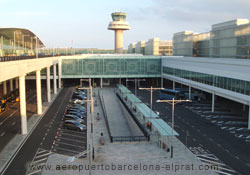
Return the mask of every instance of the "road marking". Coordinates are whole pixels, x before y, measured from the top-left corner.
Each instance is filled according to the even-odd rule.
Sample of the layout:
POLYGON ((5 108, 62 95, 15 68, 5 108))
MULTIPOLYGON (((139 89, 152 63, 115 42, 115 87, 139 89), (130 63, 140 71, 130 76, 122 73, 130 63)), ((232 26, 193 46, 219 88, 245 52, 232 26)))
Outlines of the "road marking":
POLYGON ((5 135, 5 133, 4 131, 1 135, 1 137, 5 135))
POLYGON ((69 149, 62 148, 55 146, 52 151, 55 150, 53 151, 61 150, 69 152, 76 153, 78 154, 79 153, 83 151, 76 152, 78 151, 69 150, 69 149))
POLYGON ((65 135, 77 137, 81 138, 85 138, 85 136, 80 136, 66 133, 60 133, 59 136, 65 135))
POLYGON ((57 139, 59 140, 57 141, 63 140, 67 140, 75 142, 83 143, 83 142, 78 140, 72 139, 61 137, 57 139))
POLYGON ((36 161, 33 161, 33 164, 35 164, 39 162, 42 162, 48 159, 47 156, 46 158, 40 159, 36 161))
POLYGON ((47 156, 53 153, 49 152, 45 151, 47 152, 45 154, 41 154, 41 155, 34 157, 37 159, 41 157, 47 156))
POLYGON ((79 148, 86 148, 84 146, 80 146, 76 145, 63 142, 58 141, 60 142, 58 143, 57 143, 54 145, 58 147, 61 143, 61 145, 66 145, 79 148))
POLYGON ((15 122, 13 122, 12 125, 13 126, 17 123, 15 122))
POLYGON ((235 156, 236 159, 241 159, 237 156, 235 156))

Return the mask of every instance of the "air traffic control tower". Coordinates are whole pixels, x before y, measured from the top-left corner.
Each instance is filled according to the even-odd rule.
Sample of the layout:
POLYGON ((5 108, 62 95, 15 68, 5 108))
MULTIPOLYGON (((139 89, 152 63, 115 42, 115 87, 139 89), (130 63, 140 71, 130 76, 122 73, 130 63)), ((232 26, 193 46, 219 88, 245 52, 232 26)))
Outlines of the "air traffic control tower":
POLYGON ((109 23, 108 29, 111 30, 115 30, 115 53, 118 54, 122 54, 123 52, 123 30, 130 30, 130 27, 127 21, 126 20, 126 13, 120 12, 115 12, 111 14, 113 21, 109 23))

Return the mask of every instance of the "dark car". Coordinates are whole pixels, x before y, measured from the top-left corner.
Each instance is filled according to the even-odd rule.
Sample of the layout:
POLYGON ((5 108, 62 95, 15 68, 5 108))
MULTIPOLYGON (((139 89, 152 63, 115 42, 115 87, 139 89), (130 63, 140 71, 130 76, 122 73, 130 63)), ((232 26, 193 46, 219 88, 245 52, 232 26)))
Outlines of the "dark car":
POLYGON ((87 97, 82 95, 77 94, 77 95, 74 94, 72 98, 73 99, 86 100, 87 100, 87 97))
POLYGON ((87 117, 83 115, 79 117, 78 115, 72 114, 65 114, 64 118, 69 117, 73 117, 71 116, 77 117, 84 120, 84 119, 87 117))
POLYGON ((65 115, 64 118, 64 120, 73 120, 83 124, 84 122, 84 120, 74 115, 65 115))
POLYGON ((74 107, 85 108, 83 105, 79 104, 72 104, 68 106, 74 107))
POLYGON ((74 115, 80 118, 82 118, 84 115, 75 111, 67 111, 66 114, 69 114, 74 115))
POLYGON ((67 111, 71 111, 80 113, 81 114, 86 114, 86 111, 80 110, 82 109, 72 108, 68 108, 67 111))
POLYGON ((87 102, 77 99, 72 99, 72 103, 74 104, 85 105, 87 104, 87 102))
POLYGON ((87 127, 84 125, 76 121, 72 120, 65 120, 63 124, 63 128, 72 130, 84 132, 82 131, 86 130, 87 127))
POLYGON ((75 106, 70 106, 72 107, 68 107, 68 110, 75 110, 83 112, 86 112, 86 109, 84 108, 79 107, 75 106))

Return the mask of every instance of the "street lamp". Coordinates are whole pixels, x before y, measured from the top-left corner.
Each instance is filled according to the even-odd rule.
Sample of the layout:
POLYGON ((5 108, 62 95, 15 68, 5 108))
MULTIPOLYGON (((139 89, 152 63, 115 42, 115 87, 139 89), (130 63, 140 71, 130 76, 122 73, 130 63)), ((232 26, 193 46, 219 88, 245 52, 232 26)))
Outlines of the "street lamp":
POLYGON ((127 83, 128 81, 132 81, 135 82, 135 96, 137 96, 137 81, 139 82, 142 81, 147 81, 145 79, 141 79, 137 80, 136 78, 134 80, 130 80, 126 79, 126 86, 127 88, 127 83))
POLYGON ((22 35, 22 45, 24 50, 24 54, 26 50, 24 39, 25 36, 31 36, 29 35, 22 35))
POLYGON ((171 158, 173 158, 173 140, 174 134, 173 136, 174 126, 174 116, 175 104, 183 102, 191 102, 191 100, 175 100, 173 97, 172 100, 158 100, 155 102, 165 102, 169 104, 172 104, 172 123, 171 138, 171 158))
POLYGON ((165 88, 153 88, 152 86, 149 88, 139 88, 139 90, 149 90, 151 92, 150 103, 150 109, 151 107, 150 114, 150 118, 152 118, 152 105, 153 95, 153 91, 156 90, 161 90, 165 88))

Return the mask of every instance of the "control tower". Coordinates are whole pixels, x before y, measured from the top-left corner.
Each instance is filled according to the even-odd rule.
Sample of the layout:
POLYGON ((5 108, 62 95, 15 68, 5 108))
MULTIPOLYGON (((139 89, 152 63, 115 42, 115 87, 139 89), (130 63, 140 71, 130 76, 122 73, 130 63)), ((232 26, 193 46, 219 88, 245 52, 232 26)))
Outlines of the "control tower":
POLYGON ((118 54, 122 54, 123 52, 123 30, 130 30, 130 27, 127 21, 126 20, 126 13, 120 12, 115 12, 111 14, 113 21, 109 23, 108 29, 111 30, 115 30, 115 53, 118 54))

